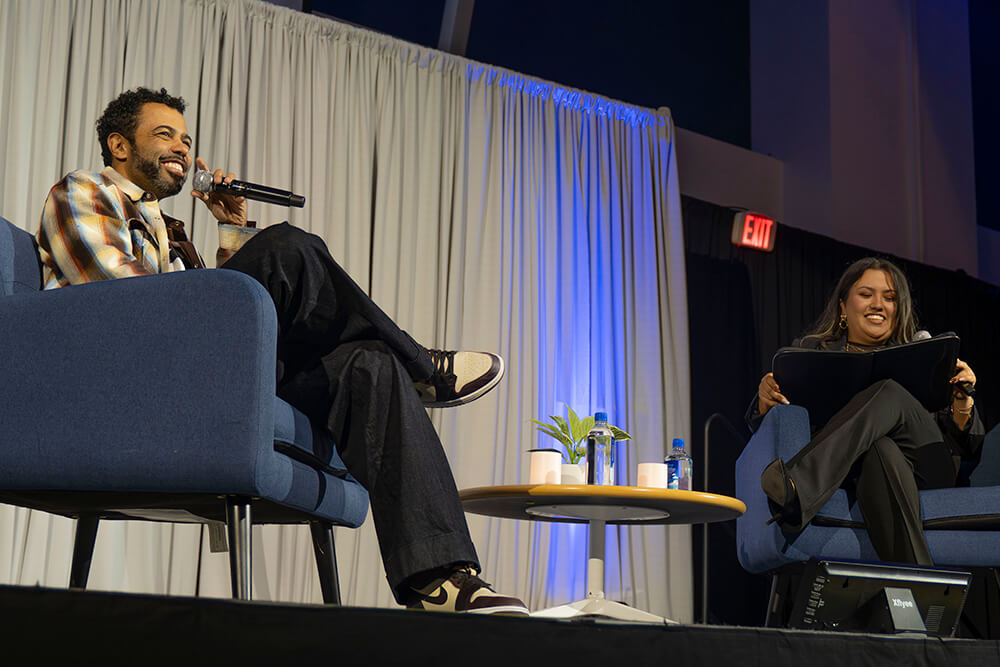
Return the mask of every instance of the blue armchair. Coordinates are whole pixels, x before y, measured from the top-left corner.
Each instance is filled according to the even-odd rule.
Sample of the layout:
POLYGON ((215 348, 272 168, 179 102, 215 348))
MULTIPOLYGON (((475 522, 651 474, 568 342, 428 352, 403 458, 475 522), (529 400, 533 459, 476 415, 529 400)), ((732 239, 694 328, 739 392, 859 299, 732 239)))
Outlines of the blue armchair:
POLYGON ((359 526, 367 516, 368 494, 346 471, 328 435, 313 427, 305 416, 275 396, 276 315, 268 293, 251 278, 231 270, 202 270, 102 282, 41 292, 40 265, 33 237, 0 218, 0 394, 0 501, 78 518, 69 586, 85 588, 99 520, 136 518, 226 521, 228 529, 233 596, 249 600, 252 523, 310 523, 324 601, 340 603, 332 525, 359 526))
MULTIPOLYGON (((760 483, 760 476, 765 466, 776 458, 788 460, 810 440, 810 424, 807 410, 798 406, 777 406, 769 411, 736 463, 736 495, 747 504, 747 512, 737 520, 737 546, 739 562, 750 572, 763 573, 812 559, 879 561, 865 530, 859 508, 843 489, 839 489, 804 530, 797 534, 785 534, 775 524, 765 525, 770 513, 760 483)), ((993 429, 986 437, 978 466, 970 466, 962 472, 972 486, 920 491, 921 508, 929 548, 935 564, 968 567, 1000 567, 1000 429, 993 429)))
MULTIPOLYGON (((765 625, 783 625, 788 623, 804 561, 819 560, 878 562, 878 557, 867 535, 859 508, 844 489, 838 489, 805 529, 797 534, 785 534, 775 524, 765 525, 770 515, 766 498, 760 486, 760 475, 766 465, 778 457, 788 460, 810 440, 809 412, 798 406, 777 406, 770 410, 736 462, 735 492, 747 507, 746 513, 737 520, 737 556, 743 567, 753 573, 773 574, 770 598, 766 607, 765 625)), ((986 437, 978 465, 964 465, 959 478, 971 486, 920 491, 920 499, 926 537, 932 558, 937 565, 967 568, 1000 566, 1000 428, 994 428, 986 437)))

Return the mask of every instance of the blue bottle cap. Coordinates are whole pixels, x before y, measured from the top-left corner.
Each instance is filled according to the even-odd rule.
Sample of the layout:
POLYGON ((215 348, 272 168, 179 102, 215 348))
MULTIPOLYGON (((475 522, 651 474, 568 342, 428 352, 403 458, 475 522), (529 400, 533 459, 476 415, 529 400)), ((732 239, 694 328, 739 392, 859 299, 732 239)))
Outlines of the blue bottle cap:
POLYGON ((608 416, 606 412, 596 412, 594 416, 595 422, 608 422, 608 416))
POLYGON ((681 438, 674 438, 672 442, 672 446, 676 448, 684 448, 684 440, 681 438))

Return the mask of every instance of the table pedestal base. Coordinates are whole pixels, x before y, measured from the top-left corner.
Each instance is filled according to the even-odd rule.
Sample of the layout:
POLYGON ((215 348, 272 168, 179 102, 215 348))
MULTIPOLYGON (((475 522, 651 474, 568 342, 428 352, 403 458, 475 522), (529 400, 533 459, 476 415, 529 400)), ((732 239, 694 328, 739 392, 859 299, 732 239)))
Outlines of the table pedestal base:
POLYGON ((627 621, 662 623, 674 623, 674 621, 616 602, 605 599, 603 588, 605 571, 605 537, 606 519, 591 517, 589 521, 588 542, 589 557, 587 578, 588 594, 586 599, 533 613, 534 617, 563 618, 596 615, 627 621))
POLYGON ((677 622, 620 603, 600 598, 592 597, 568 604, 558 606, 532 613, 531 617, 550 618, 569 618, 592 615, 597 615, 620 620, 640 622, 662 623, 675 623, 677 622))

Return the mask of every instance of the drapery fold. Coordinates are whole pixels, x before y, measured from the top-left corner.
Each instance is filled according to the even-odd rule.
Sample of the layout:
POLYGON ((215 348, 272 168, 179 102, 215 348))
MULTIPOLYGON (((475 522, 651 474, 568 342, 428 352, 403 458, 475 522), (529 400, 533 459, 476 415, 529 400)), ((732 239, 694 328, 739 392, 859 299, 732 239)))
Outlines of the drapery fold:
MULTIPOLYGON (((250 0, 11 0, 0 5, 5 47, 0 48, 0 134, 6 150, 0 168, 0 214, 33 232, 48 188, 70 169, 101 167, 93 123, 111 97, 137 85, 164 87, 188 100, 187 119, 197 154, 248 179, 305 194, 307 208, 287 211, 252 203, 249 216, 267 224, 285 219, 323 237, 336 258, 385 310, 428 347, 499 350, 508 361, 508 375, 498 389, 473 405, 432 414, 460 487, 525 482, 528 449, 543 442, 528 419, 566 412, 567 405, 584 414, 603 408, 637 439, 621 447, 619 483, 634 483, 636 462, 661 460, 672 437, 689 437, 687 307, 677 170, 670 110, 648 110, 429 49, 361 29, 250 0)), ((90 582, 94 588, 228 596, 226 555, 209 553, 199 527, 129 523, 102 526, 90 582)), ((585 595, 586 527, 469 517, 488 581, 540 608, 585 595)), ((690 537, 687 527, 609 528, 607 596, 681 620, 691 619, 690 537)), ((68 576, 73 521, 4 506, 0 511, 0 582, 63 586, 68 576)), ((315 602, 320 600, 307 529, 269 526, 257 532, 254 581, 257 597, 315 602)), ((338 556, 347 604, 392 605, 370 524, 357 531, 337 530, 338 556)), ((189 223, 192 238, 207 257, 217 242, 214 222, 186 190, 162 206, 189 223)))

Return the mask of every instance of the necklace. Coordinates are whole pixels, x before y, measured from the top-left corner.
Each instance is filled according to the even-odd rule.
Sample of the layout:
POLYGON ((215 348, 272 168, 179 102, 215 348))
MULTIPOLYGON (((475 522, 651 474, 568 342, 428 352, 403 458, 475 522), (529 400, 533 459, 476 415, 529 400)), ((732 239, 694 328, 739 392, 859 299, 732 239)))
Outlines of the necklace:
POLYGON ((871 351, 883 346, 876 345, 870 346, 854 343, 847 341, 845 345, 846 351, 853 352, 866 352, 871 351))

